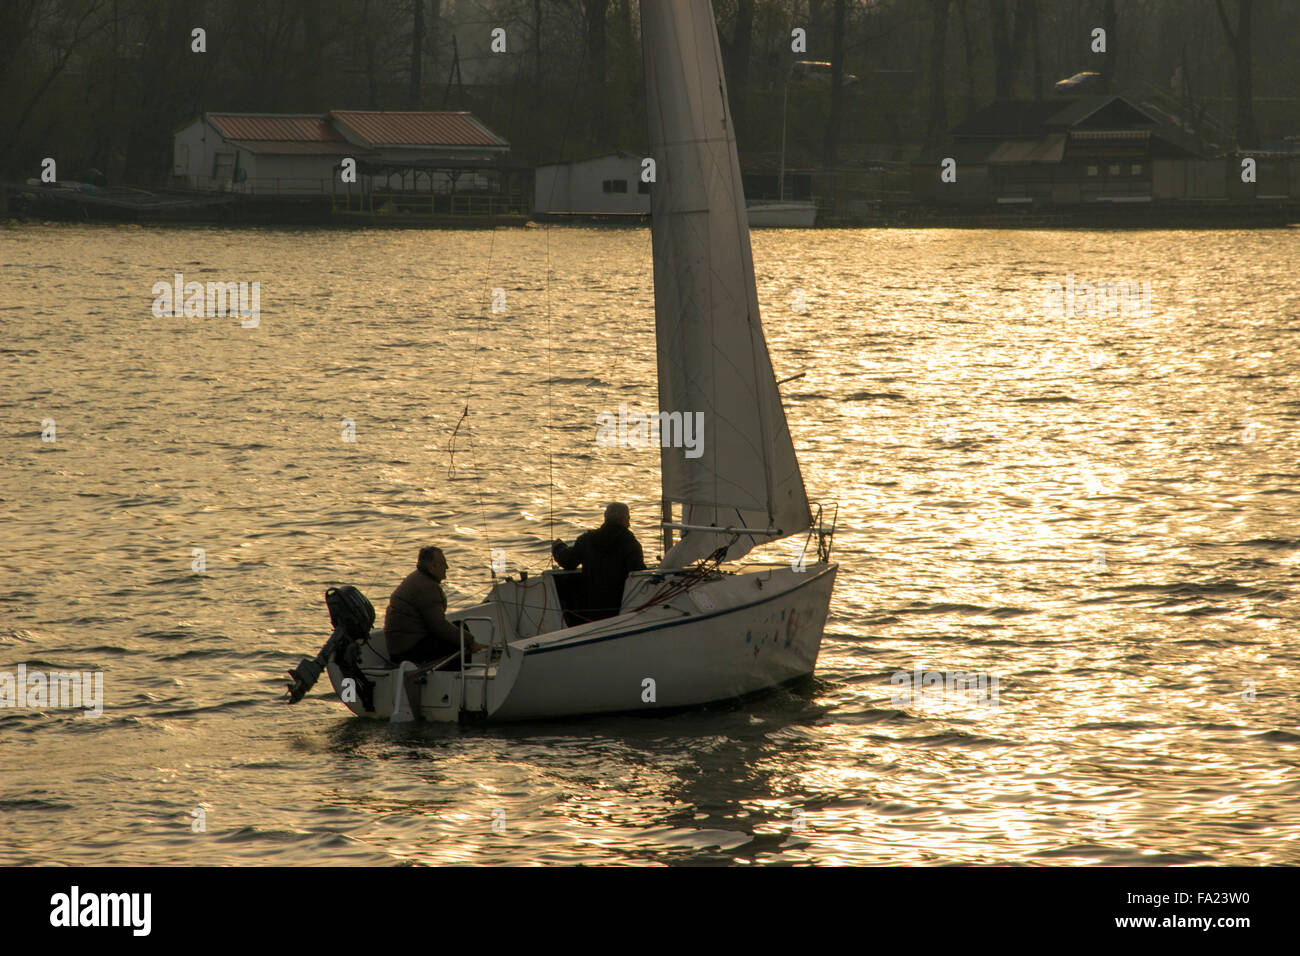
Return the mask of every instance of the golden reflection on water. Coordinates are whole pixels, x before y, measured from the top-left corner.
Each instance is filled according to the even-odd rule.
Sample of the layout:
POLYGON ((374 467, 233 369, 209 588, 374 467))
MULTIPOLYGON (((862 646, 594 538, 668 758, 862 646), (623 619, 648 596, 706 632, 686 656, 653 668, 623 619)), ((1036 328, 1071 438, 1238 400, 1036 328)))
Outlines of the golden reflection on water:
POLYGON ((807 373, 782 389, 811 496, 841 504, 836 554, 842 568, 815 682, 745 705, 659 719, 620 718, 505 728, 392 728, 353 721, 322 697, 290 709, 274 705, 282 671, 324 639, 323 587, 356 582, 380 608, 422 542, 447 547, 453 604, 479 599, 492 547, 505 549, 511 571, 545 567, 548 542, 590 525, 607 499, 626 499, 647 552, 657 551, 658 450, 596 447, 598 412, 655 404, 649 244, 645 231, 568 229, 435 233, 19 228, 5 232, 1 499, 12 507, 0 531, 0 669, 31 660, 104 669, 110 693, 102 721, 25 713, 1 715, 4 860, 48 861, 54 839, 79 862, 675 863, 1297 863, 1297 644, 1300 574, 1300 293, 1292 274, 1300 233, 765 231, 753 236, 761 302, 778 378, 807 373), (151 283, 178 271, 262 282, 262 326, 148 316, 151 283), (1051 317, 1042 310, 1042 287, 1067 276, 1152 282, 1152 315, 1051 317), (890 677, 916 669, 998 676, 996 708, 943 696, 897 703, 890 677), (190 839, 189 811, 210 807, 207 842, 190 839), (44 416, 60 421, 57 444, 38 438, 44 416), (492 288, 506 289, 505 314, 484 307, 492 288), (192 548, 205 548, 209 571, 190 573, 192 548), (467 401, 453 468, 447 447, 467 401), (340 441, 342 420, 355 421, 357 442, 340 441))

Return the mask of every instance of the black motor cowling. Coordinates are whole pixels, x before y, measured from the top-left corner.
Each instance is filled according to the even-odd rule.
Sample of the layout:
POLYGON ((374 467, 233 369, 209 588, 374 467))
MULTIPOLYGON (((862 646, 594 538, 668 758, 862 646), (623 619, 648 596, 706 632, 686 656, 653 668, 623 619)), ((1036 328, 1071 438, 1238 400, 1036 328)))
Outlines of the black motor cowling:
POLYGON ((364 641, 368 639, 376 617, 375 611, 370 601, 354 586, 344 586, 337 588, 330 588, 324 593, 333 628, 337 630, 342 626, 352 641, 364 641))
POLYGON ((296 703, 312 689, 325 667, 331 662, 337 664, 344 675, 354 681, 360 699, 366 711, 373 711, 373 685, 360 668, 360 643, 367 641, 375 620, 375 613, 372 603, 353 585, 327 589, 325 596, 334 632, 314 659, 303 658, 295 668, 288 671, 291 681, 287 686, 287 703, 296 703))

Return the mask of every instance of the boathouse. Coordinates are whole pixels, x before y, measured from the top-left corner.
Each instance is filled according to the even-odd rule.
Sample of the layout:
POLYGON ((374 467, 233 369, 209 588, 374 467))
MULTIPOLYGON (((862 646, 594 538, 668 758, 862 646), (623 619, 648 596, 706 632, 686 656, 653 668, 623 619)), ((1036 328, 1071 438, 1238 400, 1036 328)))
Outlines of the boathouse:
POLYGON ((235 194, 250 201, 317 201, 340 215, 381 216, 524 216, 528 210, 527 184, 531 170, 509 163, 509 143, 468 112, 332 110, 322 115, 206 113, 174 132, 173 185, 196 192, 235 194), (355 182, 344 176, 344 160, 355 160, 355 182))
POLYGON ((1168 162, 1203 158, 1192 138, 1161 116, 1118 95, 1104 94, 1033 101, 1001 99, 950 130, 951 142, 927 152, 913 161, 913 191, 916 198, 928 201, 976 204, 1069 204, 1111 202, 1151 202, 1159 168, 1168 162), (943 161, 954 160, 948 180, 943 177, 943 161))

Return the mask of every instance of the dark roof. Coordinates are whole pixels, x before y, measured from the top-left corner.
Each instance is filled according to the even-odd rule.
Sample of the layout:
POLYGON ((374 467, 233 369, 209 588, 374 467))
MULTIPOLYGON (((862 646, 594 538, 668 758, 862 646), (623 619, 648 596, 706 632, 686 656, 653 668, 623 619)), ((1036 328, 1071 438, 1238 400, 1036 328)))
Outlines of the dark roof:
POLYGON ((1020 100, 1000 100, 976 113, 950 130, 951 135, 958 137, 985 137, 1006 138, 1039 136, 1048 131, 1073 128, 1096 116, 1095 126, 1099 122, 1127 128, 1135 124, 1156 125, 1157 119, 1118 95, 1106 94, 1073 98, 1056 98, 1038 101, 1020 100))
POLYGON ((1120 96, 1110 95, 1097 95, 1080 98, 1069 103, 1048 120, 1049 125, 1058 128, 1075 127, 1085 123, 1095 126, 1103 125, 1109 128, 1126 128, 1136 125, 1156 125, 1158 121, 1147 112, 1120 96))
POLYGON ((348 130, 369 146, 443 147, 461 147, 508 148, 508 142, 494 133, 468 112, 334 110, 328 113, 327 117, 348 130))
POLYGON ((938 165, 943 159, 950 158, 954 159, 960 167, 971 165, 980 165, 988 163, 991 157, 1002 145, 1002 141, 990 139, 989 140, 959 141, 936 147, 922 152, 911 161, 912 165, 938 165))
POLYGON ((1027 101, 1023 100, 999 100, 977 112, 961 123, 949 129, 952 135, 960 137, 994 137, 998 138, 1041 135, 1045 129, 1048 119, 1063 108, 1062 100, 1027 101))

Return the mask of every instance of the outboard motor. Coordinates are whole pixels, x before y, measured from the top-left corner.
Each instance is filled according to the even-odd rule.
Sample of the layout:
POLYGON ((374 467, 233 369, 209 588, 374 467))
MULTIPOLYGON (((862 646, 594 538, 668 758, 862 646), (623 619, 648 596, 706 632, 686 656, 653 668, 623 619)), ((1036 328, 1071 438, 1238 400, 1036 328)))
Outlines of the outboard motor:
POLYGON ((367 711, 373 711, 373 685, 360 669, 360 644, 368 639, 375 620, 375 611, 370 601, 354 586, 327 589, 325 597, 334 632, 314 659, 305 658, 288 673, 293 682, 287 684, 287 703, 296 703, 312 689, 326 666, 332 662, 338 665, 345 676, 354 680, 360 700, 367 711))

